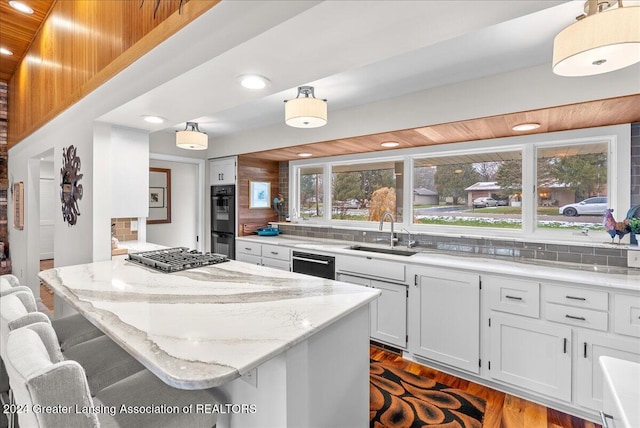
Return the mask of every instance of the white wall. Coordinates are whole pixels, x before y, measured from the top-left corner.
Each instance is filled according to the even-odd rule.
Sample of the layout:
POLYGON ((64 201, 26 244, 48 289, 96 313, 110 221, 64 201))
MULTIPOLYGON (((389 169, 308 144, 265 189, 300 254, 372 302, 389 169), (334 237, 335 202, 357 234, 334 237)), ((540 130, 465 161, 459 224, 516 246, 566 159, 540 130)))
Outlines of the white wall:
POLYGON ((111 141, 110 150, 112 186, 111 191, 111 218, 144 217, 148 217, 149 159, 149 133, 142 131, 128 128, 113 126, 111 130, 111 141))
POLYGON ((171 169, 171 223, 153 224, 146 224, 146 236, 147 242, 173 247, 180 246, 196 249, 197 223, 197 165, 186 163, 152 160, 148 163, 152 167, 166 168, 171 169))
MULTIPOLYGON (((93 215, 93 152, 92 148, 93 132, 91 123, 74 121, 70 119, 71 126, 50 127, 46 131, 42 129, 31 135, 24 143, 10 149, 9 154, 10 159, 8 171, 10 183, 23 181, 25 185, 25 226, 22 231, 9 226, 9 235, 13 273, 18 277, 22 284, 30 286, 34 291, 38 290, 39 281, 37 275, 39 270, 40 248, 40 157, 47 152, 53 152, 54 188, 60 184, 59 172, 62 167, 62 149, 74 145, 81 160, 80 173, 84 174, 79 183, 83 185, 84 191, 83 197, 79 202, 80 215, 75 226, 69 227, 62 217, 60 204, 56 204, 54 219, 54 258, 57 266, 89 262, 92 257, 93 215)), ((13 224, 13 207, 10 201, 8 213, 9 225, 13 224)), ((70 117, 73 112, 70 108, 70 117)))

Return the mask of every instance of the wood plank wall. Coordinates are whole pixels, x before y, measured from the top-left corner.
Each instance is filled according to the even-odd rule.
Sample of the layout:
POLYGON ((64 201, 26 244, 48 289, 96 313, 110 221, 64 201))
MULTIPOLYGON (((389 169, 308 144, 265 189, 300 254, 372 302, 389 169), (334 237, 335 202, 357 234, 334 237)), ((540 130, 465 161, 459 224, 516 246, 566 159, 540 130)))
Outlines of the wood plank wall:
POLYGON ((85 0, 81 1, 57 1, 9 83, 9 114, 8 144, 12 147, 72 105, 219 2, 220 0, 183 1, 182 8, 178 11, 180 0, 146 0, 142 4, 140 0, 85 0), (159 2, 155 18, 153 10, 159 2))
POLYGON ((250 230, 260 226, 264 226, 273 221, 277 221, 278 217, 273 207, 261 209, 249 209, 249 181, 255 181, 270 182, 271 201, 278 194, 279 172, 279 166, 278 162, 265 160, 244 155, 240 155, 238 158, 237 188, 236 193, 238 204, 238 235, 241 236, 251 234, 250 230))

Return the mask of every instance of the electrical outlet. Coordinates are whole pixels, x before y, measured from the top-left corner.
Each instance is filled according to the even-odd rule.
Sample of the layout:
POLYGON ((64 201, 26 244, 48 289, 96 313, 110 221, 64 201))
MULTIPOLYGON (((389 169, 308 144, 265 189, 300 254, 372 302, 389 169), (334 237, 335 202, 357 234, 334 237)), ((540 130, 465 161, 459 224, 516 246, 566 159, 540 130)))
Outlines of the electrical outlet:
POLYGON ((133 232, 138 231, 138 221, 131 221, 130 224, 130 230, 133 232))
POLYGON ((640 268, 640 249, 638 250, 633 249, 629 248, 627 252, 628 256, 628 267, 631 267, 640 268))

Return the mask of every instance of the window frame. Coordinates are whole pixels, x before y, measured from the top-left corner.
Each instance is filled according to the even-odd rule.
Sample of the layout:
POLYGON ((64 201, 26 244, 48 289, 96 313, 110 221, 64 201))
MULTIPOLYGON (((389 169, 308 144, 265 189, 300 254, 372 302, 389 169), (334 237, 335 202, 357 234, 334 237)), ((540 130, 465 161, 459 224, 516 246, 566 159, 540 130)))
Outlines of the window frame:
MULTIPOLYGON (((602 236, 595 234, 591 236, 563 234, 559 237, 557 232, 537 228, 537 148, 586 144, 596 142, 608 143, 607 171, 607 190, 610 205, 619 216, 623 216, 630 207, 630 156, 624 156, 631 148, 630 124, 547 133, 438 145, 321 158, 289 161, 291 206, 299 212, 300 205, 298 187, 300 167, 321 167, 324 175, 324 204, 333 199, 330 179, 333 165, 393 161, 404 161, 403 221, 398 224, 398 230, 402 227, 414 232, 438 235, 500 238, 526 240, 537 240, 548 242, 602 243, 602 236), (413 199, 412 194, 414 166, 415 159, 515 150, 522 150, 522 229, 509 229, 482 227, 413 224, 413 199)), ((324 208, 322 219, 309 220, 303 223, 344 228, 369 230, 378 228, 378 222, 331 219, 331 211, 324 208)))

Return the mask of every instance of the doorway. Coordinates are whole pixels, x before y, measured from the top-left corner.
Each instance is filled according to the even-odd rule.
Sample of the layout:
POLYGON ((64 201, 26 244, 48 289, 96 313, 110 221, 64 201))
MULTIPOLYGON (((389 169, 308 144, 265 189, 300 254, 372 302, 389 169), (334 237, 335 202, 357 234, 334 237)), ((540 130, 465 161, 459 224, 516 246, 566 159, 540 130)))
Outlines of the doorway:
POLYGON ((179 246, 203 251, 204 223, 204 160, 198 159, 151 153, 149 166, 171 170, 171 223, 146 224, 146 242, 173 247, 179 246))

